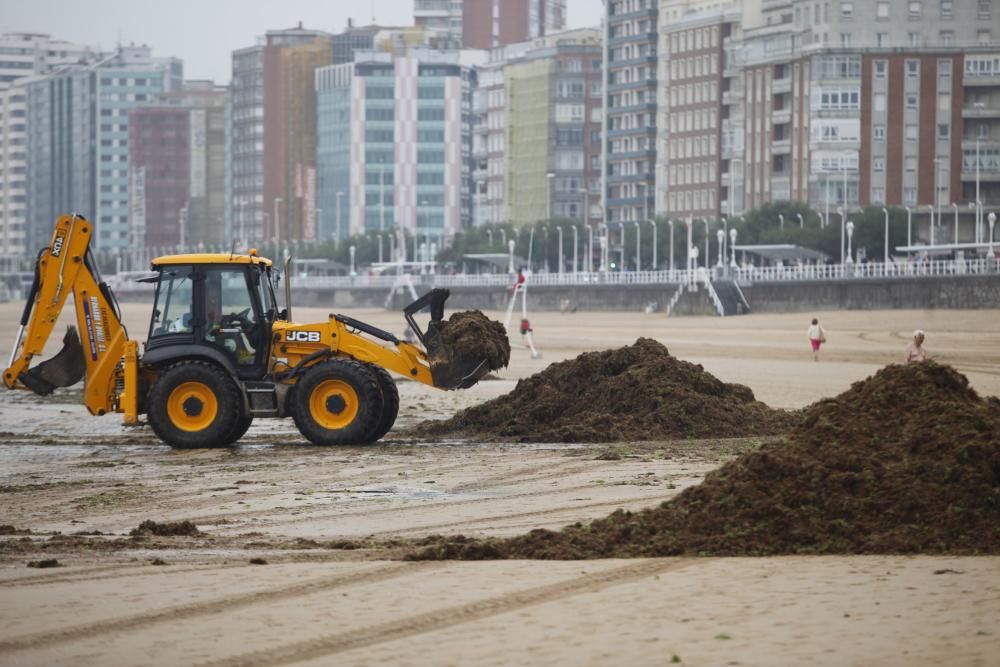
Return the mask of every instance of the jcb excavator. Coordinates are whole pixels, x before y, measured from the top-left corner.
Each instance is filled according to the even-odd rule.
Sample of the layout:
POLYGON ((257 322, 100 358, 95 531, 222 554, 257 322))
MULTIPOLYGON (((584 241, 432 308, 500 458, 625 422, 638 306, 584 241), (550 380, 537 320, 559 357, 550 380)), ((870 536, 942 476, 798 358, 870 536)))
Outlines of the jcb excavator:
POLYGON ((175 448, 225 447, 240 440, 256 417, 292 417, 300 432, 313 443, 325 445, 374 443, 390 430, 398 413, 399 395, 389 371, 441 389, 469 388, 491 369, 484 359, 462 358, 446 348, 438 335, 448 290, 433 290, 404 309, 405 318, 427 350, 397 339, 393 334, 347 316, 332 314, 327 321, 299 325, 291 322, 291 293, 286 262, 286 308, 279 310, 274 294, 271 262, 252 250, 247 254, 190 254, 166 256, 153 260, 155 294, 148 338, 141 356, 136 341, 128 338, 115 296, 100 275, 89 245, 94 225, 78 214, 59 218, 49 245, 41 250, 16 341, 3 380, 9 389, 28 389, 42 396, 85 379, 84 403, 91 414, 123 413, 126 425, 138 425, 143 414, 158 437, 175 448), (74 301, 78 329, 69 327, 60 353, 32 368, 31 359, 41 354, 69 295, 74 301), (432 320, 424 333, 412 316, 429 307, 432 320), (432 365, 428 357, 447 361, 432 365))

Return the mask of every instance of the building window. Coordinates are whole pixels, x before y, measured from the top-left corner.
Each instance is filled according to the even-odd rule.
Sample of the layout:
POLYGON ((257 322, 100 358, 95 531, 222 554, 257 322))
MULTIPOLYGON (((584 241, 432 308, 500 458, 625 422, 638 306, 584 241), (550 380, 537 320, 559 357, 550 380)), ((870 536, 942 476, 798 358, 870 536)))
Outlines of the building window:
POLYGON ((841 33, 840 36, 841 48, 851 48, 851 33, 841 33))
POLYGON ((917 199, 916 190, 915 188, 904 188, 904 204, 915 204, 917 199))
POLYGON ((919 78, 919 61, 915 60, 907 60, 906 63, 907 78, 919 78))
POLYGON ((948 140, 950 137, 950 126, 947 124, 937 124, 937 136, 939 140, 948 140))
POLYGON ((990 135, 990 129, 989 125, 983 124, 979 124, 976 129, 976 134, 977 138, 982 139, 988 139, 990 135))
POLYGON ((909 94, 906 97, 906 109, 911 110, 916 110, 918 103, 918 99, 917 95, 909 94))
POLYGON ((889 34, 885 32, 877 32, 876 35, 876 46, 879 48, 888 48, 889 34))
POLYGON ((983 19, 988 19, 991 17, 992 7, 992 0, 978 0, 977 6, 978 8, 978 18, 983 19))
POLYGON ((885 199, 885 193, 884 188, 878 188, 872 187, 872 197, 873 202, 884 203, 885 199))
POLYGON ((939 36, 939 40, 941 45, 948 46, 952 44, 954 40, 954 32, 950 30, 946 30, 944 31, 940 31, 939 36))
POLYGON ((920 18, 922 14, 922 8, 920 0, 910 0, 908 3, 908 10, 910 18, 920 18))
POLYGON ((920 48, 922 43, 922 34, 919 32, 909 32, 909 40, 910 46, 916 48, 920 48))
POLYGON ((885 142, 885 125, 875 125, 873 128, 873 138, 875 142, 885 142))
POLYGON ((917 142, 918 130, 917 125, 911 124, 905 125, 905 140, 912 142, 917 142))
POLYGON ((907 172, 916 172, 917 165, 917 161, 916 157, 906 157, 904 160, 904 170, 907 172))
POLYGON ((885 168, 885 159, 880 157, 873 158, 873 170, 877 172, 884 172, 885 168))
POLYGON ((942 59, 938 61, 938 76, 941 78, 950 78, 952 73, 952 61, 948 59, 942 59))
POLYGON ((890 17, 890 4, 888 1, 880 0, 877 2, 876 13, 876 18, 880 20, 888 20, 890 17))
POLYGON ((953 0, 940 0, 940 14, 941 18, 947 18, 949 19, 953 17, 953 0))
POLYGON ((991 32, 988 30, 981 30, 977 32, 977 40, 979 44, 983 46, 988 46, 991 42, 991 32))
POLYGON ((880 79, 885 79, 887 72, 887 61, 880 60, 874 62, 874 74, 875 78, 880 79))
POLYGON ((851 1, 842 1, 840 4, 840 12, 841 18, 852 18, 854 15, 854 3, 851 1))

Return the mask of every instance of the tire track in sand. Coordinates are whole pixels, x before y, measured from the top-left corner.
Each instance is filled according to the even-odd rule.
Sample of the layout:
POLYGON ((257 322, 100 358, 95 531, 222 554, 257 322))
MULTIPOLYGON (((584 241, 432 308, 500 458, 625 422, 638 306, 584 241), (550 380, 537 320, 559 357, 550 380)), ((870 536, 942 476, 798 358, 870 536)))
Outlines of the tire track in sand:
POLYGON ((287 586, 240 594, 199 602, 169 607, 149 612, 73 626, 57 630, 35 633, 0 641, 0 653, 38 648, 112 632, 132 631, 158 623, 220 613, 257 604, 276 602, 341 587, 375 583, 442 566, 440 563, 425 562, 421 563, 398 563, 365 571, 333 575, 287 586))
POLYGON ((528 607, 559 600, 654 576, 669 570, 676 571, 705 561, 689 559, 651 559, 631 564, 611 570, 588 574, 564 581, 541 586, 378 624, 268 649, 264 649, 201 664, 199 667, 255 667, 265 665, 284 665, 323 658, 348 651, 402 639, 488 618, 528 607))

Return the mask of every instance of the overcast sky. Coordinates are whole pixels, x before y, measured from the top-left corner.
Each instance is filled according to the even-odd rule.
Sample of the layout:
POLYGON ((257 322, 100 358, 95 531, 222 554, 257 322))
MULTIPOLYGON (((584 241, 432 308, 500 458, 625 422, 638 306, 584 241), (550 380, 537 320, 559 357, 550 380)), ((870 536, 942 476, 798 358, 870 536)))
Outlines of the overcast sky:
MULTIPOLYGON (((142 0, 0 0, 0 32, 40 32, 71 41, 97 45, 108 51, 117 43, 149 44, 157 56, 178 56, 184 60, 186 78, 206 78, 227 84, 230 77, 230 55, 233 50, 254 44, 256 36, 264 34, 267 29, 291 27, 302 21, 305 27, 336 32, 341 30, 350 16, 363 25, 374 17, 379 24, 412 24, 413 0, 162 0, 155 2, 142 0)), ((602 8, 601 0, 568 0, 568 28, 599 25, 602 8)))

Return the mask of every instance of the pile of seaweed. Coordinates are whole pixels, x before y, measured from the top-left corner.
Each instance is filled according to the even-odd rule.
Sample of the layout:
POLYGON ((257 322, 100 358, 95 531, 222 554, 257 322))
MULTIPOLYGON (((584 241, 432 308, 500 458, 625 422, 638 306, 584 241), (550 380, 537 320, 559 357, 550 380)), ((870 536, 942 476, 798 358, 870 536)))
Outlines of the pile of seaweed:
POLYGON ((979 397, 963 375, 948 366, 930 362, 889 366, 833 399, 823 400, 806 409, 803 422, 784 440, 769 444, 709 474, 704 482, 656 508, 635 513, 620 511, 586 525, 576 524, 557 532, 538 530, 507 540, 436 539, 413 559, 549 558, 568 559, 686 555, 858 554, 1000 554, 1000 399, 979 397))
POLYGON ((419 435, 429 436, 459 434, 474 438, 498 438, 523 442, 601 442, 691 438, 720 438, 787 433, 796 417, 756 401, 751 390, 743 385, 724 383, 697 365, 674 358, 660 342, 642 337, 635 344, 617 349, 583 354, 571 360, 557 363, 518 383, 514 390, 506 395, 462 411, 449 420, 424 422, 416 428, 419 435))
POLYGON ((442 347, 448 350, 455 358, 485 359, 490 370, 498 370, 507 366, 510 358, 510 346, 505 327, 502 323, 488 318, 479 310, 455 312, 446 320, 442 321, 437 325, 442 347))

